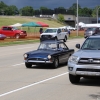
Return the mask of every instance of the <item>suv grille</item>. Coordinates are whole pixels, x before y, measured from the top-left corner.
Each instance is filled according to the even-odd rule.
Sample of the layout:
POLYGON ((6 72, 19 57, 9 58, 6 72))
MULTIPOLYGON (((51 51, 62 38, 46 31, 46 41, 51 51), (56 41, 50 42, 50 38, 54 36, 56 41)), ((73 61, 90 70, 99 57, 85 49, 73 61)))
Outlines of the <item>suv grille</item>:
POLYGON ((94 69, 82 68, 77 68, 76 72, 77 71, 81 71, 94 72, 100 72, 100 69, 94 69))
POLYGON ((50 35, 42 35, 41 38, 46 39, 52 38, 52 36, 50 35))
POLYGON ((100 58, 80 58, 80 61, 79 59, 78 64, 100 64, 100 58))

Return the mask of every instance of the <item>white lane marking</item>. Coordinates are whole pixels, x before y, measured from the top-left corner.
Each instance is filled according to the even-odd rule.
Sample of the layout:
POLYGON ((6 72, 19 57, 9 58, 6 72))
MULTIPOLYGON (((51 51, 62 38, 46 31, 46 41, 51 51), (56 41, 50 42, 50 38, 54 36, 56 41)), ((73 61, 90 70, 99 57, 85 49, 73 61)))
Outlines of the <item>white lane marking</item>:
POLYGON ((12 93, 25 89, 35 85, 37 85, 44 82, 51 80, 64 75, 68 74, 68 72, 61 74, 47 79, 41 81, 28 85, 21 88, 16 89, 2 94, 0 94, 0 97, 5 96, 12 93))
POLYGON ((23 64, 25 63, 22 63, 13 65, 11 66, 18 66, 23 64))

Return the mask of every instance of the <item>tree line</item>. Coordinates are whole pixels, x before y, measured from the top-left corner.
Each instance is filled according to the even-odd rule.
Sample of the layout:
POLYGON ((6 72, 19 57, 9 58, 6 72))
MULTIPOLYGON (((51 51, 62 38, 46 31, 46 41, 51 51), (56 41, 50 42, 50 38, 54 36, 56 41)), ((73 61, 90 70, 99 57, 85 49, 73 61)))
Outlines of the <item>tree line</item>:
MULTIPOLYGON (((75 3, 70 7, 67 9, 63 7, 53 8, 55 9, 50 9, 46 7, 41 7, 38 9, 34 9, 34 8, 30 6, 26 6, 20 9, 18 9, 15 5, 11 5, 9 6, 2 1, 0 1, 0 15, 14 15, 29 16, 33 16, 46 15, 61 14, 71 15, 75 15, 76 17, 77 13, 77 3, 75 3)), ((96 17, 97 15, 97 11, 100 6, 97 6, 93 8, 84 7, 83 9, 78 3, 78 9, 79 7, 78 12, 79 16, 82 17, 96 17)), ((100 9, 98 12, 98 15, 100 15, 100 9)))

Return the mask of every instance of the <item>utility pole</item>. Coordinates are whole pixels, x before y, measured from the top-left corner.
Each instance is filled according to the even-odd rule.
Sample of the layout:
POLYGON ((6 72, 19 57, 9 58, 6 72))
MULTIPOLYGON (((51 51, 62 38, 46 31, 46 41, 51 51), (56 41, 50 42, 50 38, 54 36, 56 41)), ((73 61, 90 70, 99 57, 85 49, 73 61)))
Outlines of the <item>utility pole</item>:
POLYGON ((77 37, 78 35, 79 26, 78 15, 78 0, 77 1, 77 37))

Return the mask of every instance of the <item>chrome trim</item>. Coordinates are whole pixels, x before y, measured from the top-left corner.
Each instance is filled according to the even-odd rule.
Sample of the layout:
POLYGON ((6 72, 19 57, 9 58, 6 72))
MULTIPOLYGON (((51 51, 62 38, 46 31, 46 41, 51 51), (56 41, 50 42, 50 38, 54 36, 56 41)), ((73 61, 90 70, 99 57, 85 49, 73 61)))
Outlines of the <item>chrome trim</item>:
POLYGON ((32 63, 30 62, 37 63, 52 63, 54 62, 46 61, 42 61, 30 60, 25 60, 25 62, 29 62, 32 63))

